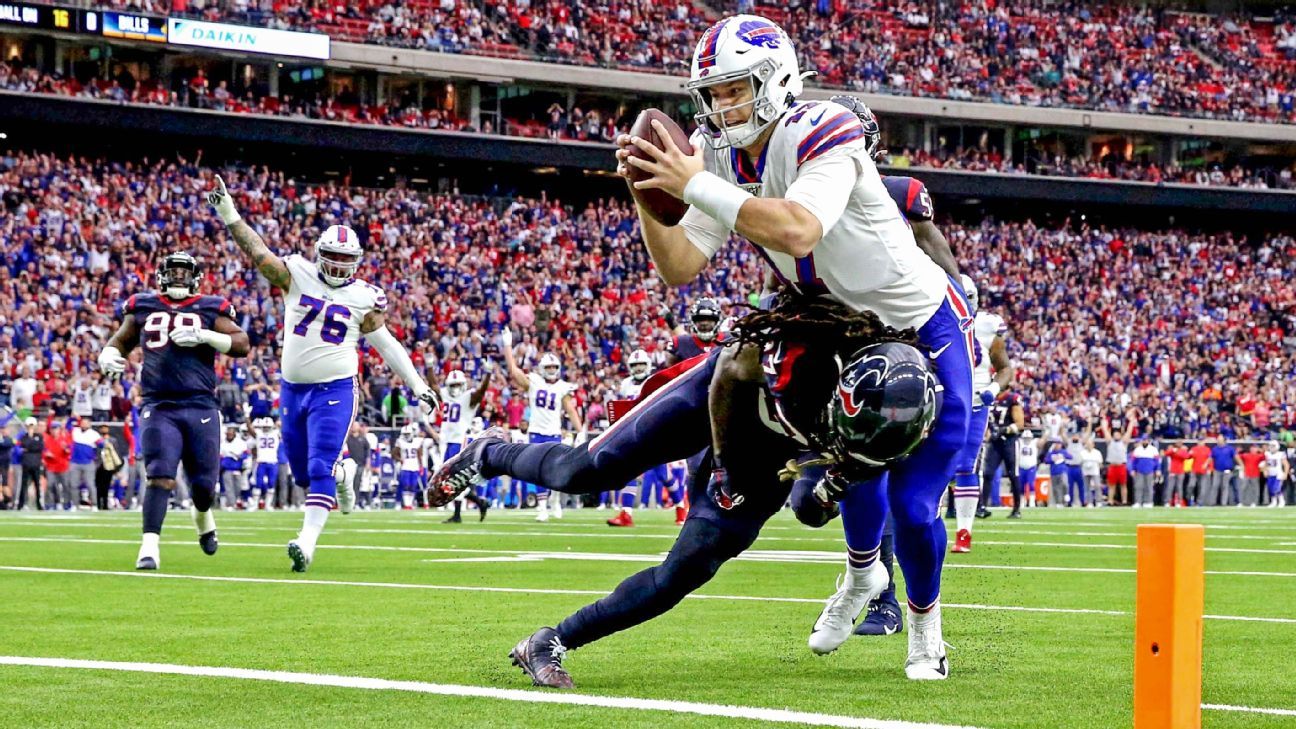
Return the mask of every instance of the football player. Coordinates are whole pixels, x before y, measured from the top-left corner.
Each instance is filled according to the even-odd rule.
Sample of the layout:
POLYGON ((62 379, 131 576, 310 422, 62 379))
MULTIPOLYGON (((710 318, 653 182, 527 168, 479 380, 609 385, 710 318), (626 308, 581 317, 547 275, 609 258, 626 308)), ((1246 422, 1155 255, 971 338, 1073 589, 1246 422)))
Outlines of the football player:
MULTIPOLYGON (((621 399, 632 401, 638 399, 641 391, 651 372, 651 359, 644 349, 636 349, 627 360, 630 376, 622 380, 618 392, 621 399)), ((633 527, 633 509, 636 498, 634 483, 623 488, 621 494, 621 508, 618 514, 606 522, 610 527, 633 527)), ((639 499, 645 506, 650 502, 652 490, 660 487, 660 483, 664 481, 666 467, 658 465, 639 476, 639 499)), ((708 336, 714 337, 714 329, 708 336)))
POLYGON ((259 492, 258 509, 273 509, 275 488, 279 477, 278 454, 280 442, 280 435, 273 421, 268 417, 262 417, 253 422, 255 450, 255 467, 253 485, 254 489, 259 492))
MULTIPOLYGON (((574 385, 561 379, 561 362, 555 354, 547 353, 542 356, 539 365, 539 372, 525 372, 516 364, 511 330, 506 327, 501 334, 501 341, 510 379, 516 386, 526 390, 529 407, 527 437, 529 443, 556 443, 562 440, 562 418, 565 413, 572 426, 578 429, 576 441, 583 442, 585 437, 580 416, 575 407, 574 385)), ((550 519, 549 489, 536 483, 537 509, 536 521, 545 522, 550 519)), ((555 499, 552 508, 553 518, 562 518, 561 500, 555 499)), ((525 485, 519 485, 521 497, 525 492, 525 485)))
POLYGON ((221 468, 222 484, 225 492, 226 508, 245 509, 248 496, 248 482, 246 470, 248 451, 246 440, 240 433, 237 425, 231 424, 226 427, 226 438, 221 444, 221 468))
POLYGON ((973 327, 977 345, 973 379, 974 400, 967 444, 959 454, 960 462, 955 484, 956 540, 951 552, 970 552, 973 518, 988 518, 991 513, 988 509, 991 476, 1001 462, 1014 464, 1009 469, 1010 481, 1020 487, 1015 465, 1016 437, 1024 427, 1024 418, 1013 416, 1015 421, 996 424, 994 431, 996 438, 986 439, 994 403, 1001 393, 1008 391, 1015 376, 1015 370, 1008 356, 1004 338, 1007 328, 1003 318, 981 307, 978 287, 970 277, 963 276, 963 286, 974 312, 973 327), (973 476, 959 483, 960 475, 970 466, 973 476), (987 448, 994 451, 994 458, 987 458, 987 448), (1004 438, 1012 439, 1010 444, 1004 438))
MULTIPOLYGON (((467 378, 463 370, 453 370, 447 376, 440 393, 442 403, 440 436, 442 450, 441 463, 460 452, 469 437, 469 427, 489 387, 495 366, 494 362, 488 360, 483 363, 484 376, 475 390, 469 391, 467 378)), ((484 520, 490 503, 470 489, 466 491, 454 500, 454 513, 445 523, 460 523, 462 519, 461 513, 463 500, 471 501, 479 510, 479 521, 484 520)))
POLYGON ((98 366, 105 375, 120 376, 126 368, 126 357, 138 344, 143 346, 143 366, 139 382, 142 399, 140 413, 141 449, 148 479, 142 506, 143 537, 135 569, 156 570, 160 565, 160 533, 180 468, 183 463, 192 493, 191 512, 203 551, 210 556, 219 548, 212 508, 220 463, 220 419, 215 392, 217 378, 214 365, 217 352, 233 357, 245 357, 250 349, 248 336, 235 324, 236 314, 231 304, 222 297, 198 295, 202 274, 197 260, 187 252, 168 254, 156 273, 158 292, 133 295, 120 307, 121 325, 98 355, 98 366))
POLYGON ((619 172, 628 178, 632 166, 647 175, 632 184, 635 189, 660 189, 690 204, 678 226, 664 226, 646 214, 640 215, 643 238, 657 270, 668 286, 690 284, 736 231, 756 247, 782 285, 806 296, 826 296, 857 311, 871 310, 893 329, 914 329, 931 356, 943 391, 943 407, 930 435, 915 454, 866 487, 854 486, 841 503, 848 550, 846 579, 817 621, 812 650, 828 653, 848 637, 854 620, 874 596, 874 572, 888 510, 894 515, 896 550, 909 593, 907 677, 914 680, 947 678, 949 669, 941 631, 940 580, 946 543, 944 527, 936 516, 939 499, 954 474, 955 455, 965 442, 971 406, 972 313, 959 282, 921 250, 876 169, 861 122, 851 110, 830 101, 797 102, 803 78, 791 39, 773 22, 750 14, 724 18, 701 35, 686 86, 698 110, 693 155, 682 153, 661 121, 652 122, 663 149, 642 138, 617 137, 619 172), (632 144, 643 157, 629 155, 632 144))
POLYGON ((340 492, 335 468, 358 407, 358 342, 363 337, 421 402, 431 409, 438 405, 436 393, 418 372, 405 349, 385 327, 388 301, 383 290, 355 277, 364 253, 355 231, 344 225, 331 225, 316 239, 314 263, 296 253, 283 258, 273 255, 259 235, 240 216, 221 177, 206 197, 241 250, 249 257, 262 276, 284 292, 285 306, 281 393, 281 428, 290 469, 296 483, 309 488, 300 534, 288 543, 287 552, 294 572, 305 572, 312 562, 317 542, 333 507, 350 513, 355 501, 354 489, 345 481, 340 492))
POLYGON ((404 510, 413 510, 415 496, 423 487, 423 474, 429 458, 429 450, 435 447, 434 442, 420 434, 418 425, 412 423, 404 426, 401 430, 395 445, 397 458, 400 468, 397 480, 397 501, 404 510))
POLYGON ((723 338, 720 331, 722 315, 719 303, 714 298, 702 297, 693 302, 689 309, 689 334, 673 336, 671 351, 667 355, 666 365, 671 366, 681 361, 710 352, 723 338))

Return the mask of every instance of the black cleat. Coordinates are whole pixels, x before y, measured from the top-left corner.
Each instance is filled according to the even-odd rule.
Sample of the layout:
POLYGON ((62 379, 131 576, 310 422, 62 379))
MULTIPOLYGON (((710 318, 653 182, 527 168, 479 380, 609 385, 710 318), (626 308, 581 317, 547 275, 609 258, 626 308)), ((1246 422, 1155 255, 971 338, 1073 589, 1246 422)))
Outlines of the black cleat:
POLYGON ((992 517, 992 512, 988 509, 983 507, 979 507, 974 516, 978 519, 984 519, 992 517))
POLYGON ((490 507, 488 502, 483 499, 478 502, 479 518, 479 522, 484 520, 490 507))
POLYGON ((509 654, 513 664, 523 670, 532 680, 534 686, 562 689, 574 689, 574 684, 570 675, 561 665, 567 649, 562 645, 561 640, 555 629, 545 627, 518 643, 509 654))
POLYGON ((462 523, 462 519, 460 515, 456 514, 444 520, 444 523, 462 523))
POLYGON ((854 635, 875 635, 886 636, 903 632, 903 620, 899 607, 894 598, 894 593, 890 593, 890 598, 880 597, 870 602, 866 616, 854 629, 854 635))
POLYGON ((444 505, 464 491, 486 481, 482 474, 483 460, 485 448, 490 445, 507 443, 507 433, 501 428, 497 426, 487 430, 478 438, 470 443, 458 454, 445 463, 433 476, 428 485, 425 496, 428 504, 434 507, 444 505))
POLYGON ((218 549, 217 531, 213 530, 199 536, 199 544, 203 552, 209 556, 214 555, 218 549))
POLYGON ((1022 515, 1020 511, 1013 511, 1005 518, 1012 519, 1021 519, 1022 515))
POLYGON ((145 556, 147 557, 142 557, 137 560, 136 570, 148 570, 152 571, 158 569, 158 565, 154 558, 145 556))

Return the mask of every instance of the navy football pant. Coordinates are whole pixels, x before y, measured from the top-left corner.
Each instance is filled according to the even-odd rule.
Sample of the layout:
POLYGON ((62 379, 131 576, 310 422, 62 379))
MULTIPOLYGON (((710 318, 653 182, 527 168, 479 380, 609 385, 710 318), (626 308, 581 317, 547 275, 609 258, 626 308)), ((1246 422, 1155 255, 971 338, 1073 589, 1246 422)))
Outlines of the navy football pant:
POLYGON ((177 479, 179 465, 183 465, 196 502, 201 500, 210 506, 219 477, 220 445, 220 418, 217 408, 186 407, 178 405, 145 403, 140 420, 141 451, 146 465, 146 473, 149 479, 177 479))

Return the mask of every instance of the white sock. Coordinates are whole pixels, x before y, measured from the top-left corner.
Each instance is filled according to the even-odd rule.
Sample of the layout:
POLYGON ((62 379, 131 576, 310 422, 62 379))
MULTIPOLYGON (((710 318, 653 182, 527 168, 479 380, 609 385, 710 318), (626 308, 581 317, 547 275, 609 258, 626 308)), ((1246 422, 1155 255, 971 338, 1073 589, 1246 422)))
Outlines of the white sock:
POLYGON ((968 487, 966 494, 960 494, 960 487, 956 486, 954 500, 957 529, 971 532, 975 519, 975 515, 979 500, 979 487, 968 487))
POLYGON ((622 512, 628 515, 632 514, 633 510, 633 507, 627 507, 622 507, 622 512))
POLYGON ((848 557, 845 584, 846 588, 853 591, 866 589, 867 580, 873 571, 873 567, 880 555, 880 546, 865 553, 848 548, 848 557))
POLYGON ((319 537, 328 519, 330 510, 320 506, 311 505, 305 508, 302 528, 297 539, 298 543, 307 554, 313 553, 319 537))
POLYGON ((411 491, 406 491, 402 493, 402 506, 412 506, 413 504, 414 495, 411 491))
POLYGON ((160 535, 156 533, 142 533, 141 554, 147 554, 155 556, 159 553, 160 547, 160 535))
POLYGON ((553 504, 551 508, 553 516, 556 518, 561 518, 563 510, 562 507, 562 499, 561 497, 553 499, 553 504))
POLYGON ((539 514, 548 514, 549 509, 548 504, 548 496, 537 496, 537 510, 539 514))
POLYGON ((196 528, 198 534, 203 535, 216 529, 214 515, 211 509, 205 512, 199 512, 196 508, 191 506, 191 512, 196 528))

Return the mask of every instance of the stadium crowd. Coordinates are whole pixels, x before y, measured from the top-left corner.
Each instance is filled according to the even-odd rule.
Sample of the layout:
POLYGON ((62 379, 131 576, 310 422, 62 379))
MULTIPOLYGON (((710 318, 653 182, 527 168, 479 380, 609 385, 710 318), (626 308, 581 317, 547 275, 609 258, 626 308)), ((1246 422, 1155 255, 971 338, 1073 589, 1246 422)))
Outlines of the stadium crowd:
MULTIPOLYGON (((277 390, 281 293, 262 280, 228 238, 202 197, 215 171, 223 174, 249 223, 283 254, 309 251, 316 232, 328 224, 346 222, 366 241, 367 256, 358 276, 387 288, 392 302, 388 327, 408 346, 416 365, 437 379, 458 367, 476 381, 486 359, 497 356, 496 335, 506 324, 519 331, 525 367, 550 350, 560 356, 589 430, 599 429, 633 348, 644 348, 659 367, 691 298, 707 294, 724 300, 730 316, 741 316, 753 304, 762 280, 763 260, 748 244, 731 243, 697 283, 679 290, 666 287, 652 274, 632 210, 623 201, 603 200, 575 210, 553 199, 493 199, 404 189, 379 190, 295 181, 282 172, 262 168, 213 170, 183 158, 125 162, 10 151, 0 155, 0 344, 0 398, 17 418, 130 420, 132 378, 109 384, 94 372, 95 355, 115 326, 115 307, 133 293, 153 287, 153 269, 164 253, 182 248, 198 256, 206 269, 205 290, 229 297, 249 334, 253 353, 244 361, 222 360, 219 397, 224 417, 233 423, 273 415, 277 390)), ((1051 437, 1111 432, 1113 422, 1129 423, 1128 435, 1167 438, 1279 439, 1296 447, 1296 289, 1281 284, 1296 275, 1296 239, 1284 234, 1253 241, 1226 233, 1113 229, 1074 223, 1045 228, 1028 221, 985 221, 976 226, 942 222, 942 229, 980 286, 983 305, 1004 314, 1010 323, 1009 351, 1019 367, 1016 385, 1032 423, 1051 437)), ((364 420, 391 426, 412 414, 410 401, 370 350, 364 356, 364 420)), ((524 396, 500 377, 487 393, 480 416, 515 429, 526 416, 524 396)))
MULTIPOLYGON (((562 140, 609 142, 629 128, 616 110, 574 107, 569 110, 556 102, 524 119, 504 119, 502 130, 496 130, 488 119, 480 129, 444 110, 422 108, 412 99, 396 98, 383 105, 361 105, 347 92, 340 95, 314 94, 307 97, 273 96, 254 88, 231 89, 224 80, 213 83, 199 67, 181 78, 175 90, 154 82, 138 82, 120 67, 108 80, 79 81, 25 66, 16 60, 0 64, 0 89, 178 108, 196 108, 222 112, 432 130, 495 133, 562 140)), ((937 154, 907 150, 896 153, 891 160, 898 167, 923 167, 1012 174, 1034 174, 1157 183, 1163 182, 1262 189, 1296 189, 1292 168, 1250 170, 1238 164, 1219 164, 1184 167, 1110 155, 1100 159, 1054 155, 1044 150, 1030 150, 1026 160, 1007 161, 999 150, 972 148, 937 154)))
POLYGON ((1272 20, 1175 12, 1104 3, 972 0, 946 3, 935 0, 830 0, 778 2, 743 0, 706 4, 678 1, 665 6, 640 0, 606 2, 521 0, 368 0, 342 5, 315 0, 110 0, 98 4, 160 13, 175 12, 215 20, 324 32, 341 39, 428 49, 685 74, 695 42, 720 12, 756 11, 782 24, 799 45, 805 68, 817 70, 821 85, 885 93, 1039 106, 1056 106, 1284 123, 1296 122, 1296 24, 1281 14, 1272 20))

